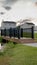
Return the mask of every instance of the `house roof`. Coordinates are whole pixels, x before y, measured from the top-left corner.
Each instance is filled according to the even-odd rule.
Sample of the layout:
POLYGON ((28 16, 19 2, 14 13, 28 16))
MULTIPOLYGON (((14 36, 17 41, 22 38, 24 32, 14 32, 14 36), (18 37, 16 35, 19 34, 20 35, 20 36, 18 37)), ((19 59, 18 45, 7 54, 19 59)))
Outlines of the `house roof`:
POLYGON ((19 26, 25 24, 25 23, 30 25, 34 25, 35 24, 31 21, 33 20, 27 19, 23 20, 21 20, 17 22, 16 26, 19 26))
POLYGON ((12 21, 3 21, 3 23, 12 23, 16 24, 16 22, 12 21))
POLYGON ((26 20, 21 20, 16 22, 14 21, 3 21, 3 23, 13 23, 17 25, 15 26, 20 26, 26 23, 26 24, 30 25, 34 25, 34 24, 31 19, 24 19, 26 20))
POLYGON ((32 25, 34 25, 34 23, 28 23, 27 21, 27 24, 32 25))

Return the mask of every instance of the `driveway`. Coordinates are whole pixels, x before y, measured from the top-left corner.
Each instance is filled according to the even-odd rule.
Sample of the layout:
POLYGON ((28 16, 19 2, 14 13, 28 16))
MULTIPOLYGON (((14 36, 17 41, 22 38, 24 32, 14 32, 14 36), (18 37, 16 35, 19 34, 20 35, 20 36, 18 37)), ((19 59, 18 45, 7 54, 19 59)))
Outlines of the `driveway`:
POLYGON ((29 43, 23 45, 25 45, 35 47, 37 47, 37 43, 32 43, 28 44, 29 43))

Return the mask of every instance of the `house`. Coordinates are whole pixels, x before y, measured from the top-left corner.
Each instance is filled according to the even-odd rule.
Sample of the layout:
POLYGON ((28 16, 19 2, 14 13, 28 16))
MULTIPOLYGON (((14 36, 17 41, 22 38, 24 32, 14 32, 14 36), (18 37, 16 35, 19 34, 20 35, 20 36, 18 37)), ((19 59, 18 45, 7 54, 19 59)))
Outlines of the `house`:
POLYGON ((21 30, 22 31, 19 31, 21 35, 21 37, 25 37, 34 38, 34 23, 32 23, 32 21, 28 19, 24 19, 26 20, 20 21, 16 24, 18 28, 19 26, 21 30))
POLYGON ((31 20, 26 19, 22 21, 19 21, 19 22, 14 22, 14 21, 4 21, 1 23, 1 27, 2 29, 6 29, 7 30, 7 29, 10 29, 10 33, 9 33, 9 31, 5 32, 5 35, 9 35, 10 34, 10 37, 12 35, 13 36, 13 35, 17 37, 18 36, 18 37, 32 37, 33 36, 33 27, 34 27, 34 24, 31 22, 31 20), (14 29, 13 31, 11 30, 14 29), (11 27, 12 29, 10 29, 11 27), (16 29, 14 29, 15 27, 16 29), (29 35, 29 34, 31 34, 29 35), (9 34, 8 34, 9 33, 9 34))
POLYGON ((17 22, 16 26, 20 26, 22 28, 30 28, 35 25, 34 24, 32 21, 33 20, 26 19, 25 20, 19 21, 17 22))
POLYGON ((28 19, 27 19, 20 21, 16 22, 12 21, 2 21, 1 25, 1 29, 6 29, 4 28, 8 29, 12 28, 16 28, 20 26, 20 28, 24 28, 22 29, 27 28, 32 28, 32 25, 34 28, 34 23, 32 23, 32 21, 28 19))
POLYGON ((1 26, 2 30, 3 29, 7 28, 6 29, 12 28, 16 28, 16 22, 12 21, 2 21, 1 26))
MULTIPOLYGON (((12 21, 2 21, 1 26, 1 32, 2 30, 1 35, 5 35, 9 36, 9 29, 12 28, 16 28, 16 22, 12 21), (5 31, 6 31, 6 32, 5 33, 5 31)), ((10 35, 12 32, 11 30, 10 35)), ((14 32, 13 31, 13 33, 14 33, 14 32)))

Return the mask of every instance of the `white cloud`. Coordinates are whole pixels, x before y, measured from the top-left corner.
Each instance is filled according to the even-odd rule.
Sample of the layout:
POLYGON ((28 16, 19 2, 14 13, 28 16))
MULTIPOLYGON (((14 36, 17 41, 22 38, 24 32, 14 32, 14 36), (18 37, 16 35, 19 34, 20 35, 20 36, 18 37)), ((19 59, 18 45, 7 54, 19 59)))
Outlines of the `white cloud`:
POLYGON ((13 5, 12 4, 12 9, 8 12, 5 13, 7 14, 4 14, 2 19, 7 20, 17 21, 21 19, 29 18, 33 18, 37 19, 37 9, 36 9, 31 1, 24 2, 23 0, 19 0, 21 1, 17 0, 19 1, 17 2, 13 5))
POLYGON ((23 19, 27 17, 37 18, 37 9, 33 6, 32 2, 26 2, 20 1, 16 3, 12 8, 12 10, 11 10, 5 15, 6 17, 5 18, 9 20, 10 19, 11 20, 15 20, 16 21, 20 19, 23 19))

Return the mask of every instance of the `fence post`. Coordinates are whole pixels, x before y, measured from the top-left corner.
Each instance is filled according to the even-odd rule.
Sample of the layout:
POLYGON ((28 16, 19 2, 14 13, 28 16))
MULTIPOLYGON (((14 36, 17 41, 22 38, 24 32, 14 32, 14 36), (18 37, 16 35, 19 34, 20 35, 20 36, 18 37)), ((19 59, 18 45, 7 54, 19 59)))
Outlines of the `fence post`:
POLYGON ((23 29, 21 27, 21 37, 23 37, 23 29))
POLYGON ((18 34, 17 32, 18 36, 18 39, 20 39, 20 27, 19 25, 17 31, 18 29, 18 34))
POLYGON ((15 27, 14 29, 14 38, 15 36, 15 27))
POLYGON ((1 37, 2 35, 2 28, 1 30, 1 37))
POLYGON ((6 29, 4 29, 4 36, 6 36, 6 29))
POLYGON ((12 36, 12 28, 9 29, 9 35, 11 39, 12 36))
POLYGON ((34 26, 32 26, 32 39, 34 39, 34 26))

